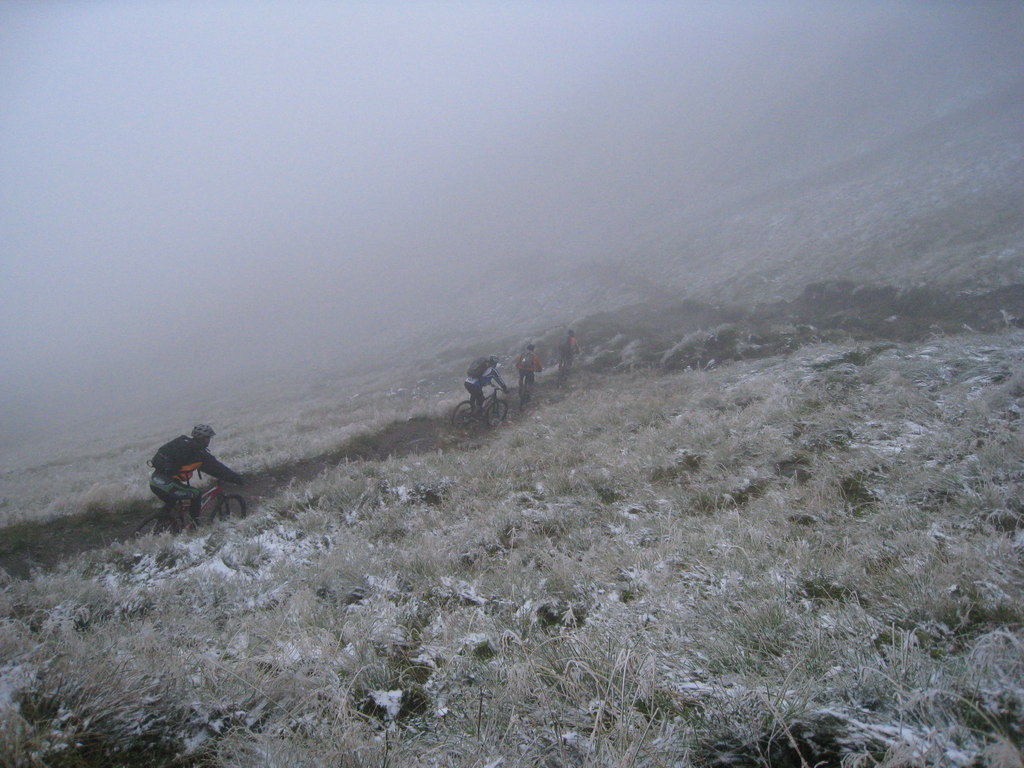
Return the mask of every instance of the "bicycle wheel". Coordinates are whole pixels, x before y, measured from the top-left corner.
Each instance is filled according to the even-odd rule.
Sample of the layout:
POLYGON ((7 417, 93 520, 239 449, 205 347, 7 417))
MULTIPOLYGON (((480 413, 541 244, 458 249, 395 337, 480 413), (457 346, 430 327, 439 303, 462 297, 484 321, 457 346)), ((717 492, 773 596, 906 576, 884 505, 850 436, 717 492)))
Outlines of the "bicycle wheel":
POLYGON ((487 425, 493 427, 504 421, 507 415, 508 407, 507 403, 502 400, 495 400, 486 407, 484 412, 487 425))
POLYGON ((471 402, 467 400, 459 403, 453 410, 451 416, 451 422, 453 426, 460 427, 466 427, 472 424, 474 420, 472 410, 471 402))
POLYGON ((231 518, 244 518, 247 514, 247 506, 244 498, 238 495, 227 494, 219 497, 214 510, 213 519, 218 519, 223 520, 231 518))
POLYGON ((135 535, 155 535, 165 532, 177 533, 178 526, 176 521, 168 514, 162 512, 151 515, 146 518, 135 528, 135 535))

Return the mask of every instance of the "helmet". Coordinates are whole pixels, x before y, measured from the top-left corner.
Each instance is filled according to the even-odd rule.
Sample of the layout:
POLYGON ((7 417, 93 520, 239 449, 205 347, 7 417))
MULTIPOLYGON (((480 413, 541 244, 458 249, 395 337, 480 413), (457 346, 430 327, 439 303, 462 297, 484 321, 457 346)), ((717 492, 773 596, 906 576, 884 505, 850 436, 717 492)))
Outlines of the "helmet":
POLYGON ((569 329, 567 335, 569 336, 573 336, 575 335, 573 330, 569 329))
POLYGON ((496 355, 490 355, 487 359, 488 363, 492 365, 494 365, 498 363, 500 358, 496 355))
POLYGON ((526 346, 526 349, 529 351, 534 351, 535 347, 535 345, 531 343, 526 346))
POLYGON ((215 434, 214 430, 209 425, 203 424, 198 424, 193 427, 192 434, 193 437, 199 437, 212 438, 215 434))

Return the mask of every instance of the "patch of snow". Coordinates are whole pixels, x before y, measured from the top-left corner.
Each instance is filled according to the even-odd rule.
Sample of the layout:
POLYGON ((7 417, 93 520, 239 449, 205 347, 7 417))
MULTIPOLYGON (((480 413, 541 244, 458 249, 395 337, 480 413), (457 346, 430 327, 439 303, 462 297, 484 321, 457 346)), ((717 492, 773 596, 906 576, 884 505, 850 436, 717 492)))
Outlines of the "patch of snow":
POLYGON ((219 575, 228 578, 234 578, 238 576, 239 572, 225 564, 223 560, 219 555, 211 558, 197 566, 194 571, 198 573, 202 573, 219 575))
POLYGON ((403 691, 399 690, 383 691, 385 690, 371 691, 369 695, 377 706, 386 711, 388 717, 393 720, 397 718, 400 711, 403 691))
POLYGON ((923 732, 904 724, 881 724, 867 723, 838 712, 831 712, 846 722, 854 732, 853 737, 841 741, 855 743, 865 737, 893 746, 905 746, 911 751, 910 756, 925 760, 934 759, 934 750, 937 745, 942 750, 944 758, 943 764, 954 766, 966 766, 973 763, 974 757, 955 746, 947 736, 936 729, 929 729, 923 732))
POLYGON ((15 709, 14 698, 18 692, 32 683, 36 678, 36 671, 30 667, 20 664, 14 664, 0 668, 0 711, 7 709, 15 709))
POLYGON ((477 605, 485 605, 489 600, 478 593, 478 588, 476 584, 470 584, 464 581, 453 579, 449 577, 442 577, 441 580, 442 585, 453 592, 457 597, 464 601, 477 605))
MULTIPOLYGON (((199 731, 194 734, 184 739, 185 754, 193 754, 210 738, 209 734, 204 731, 199 731)), ((211 729, 218 733, 220 731, 213 727, 214 723, 210 723, 211 729)))

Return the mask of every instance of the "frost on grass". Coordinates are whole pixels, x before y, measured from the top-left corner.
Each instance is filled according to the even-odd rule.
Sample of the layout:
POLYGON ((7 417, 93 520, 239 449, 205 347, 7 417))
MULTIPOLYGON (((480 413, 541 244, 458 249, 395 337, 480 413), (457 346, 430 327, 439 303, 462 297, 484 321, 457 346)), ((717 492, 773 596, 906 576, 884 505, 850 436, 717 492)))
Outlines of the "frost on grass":
POLYGON ((1024 579, 1020 570, 1024 353, 1016 335, 881 348, 823 345, 777 358, 655 377, 626 374, 589 380, 585 396, 538 403, 532 416, 467 451, 446 451, 405 460, 340 465, 269 500, 255 517, 202 535, 152 538, 117 545, 30 581, 4 584, 0 648, 0 735, 26 758, 51 761, 91 743, 96 761, 145 763, 143 751, 224 765, 369 764, 438 765, 992 765, 1020 760, 1024 705, 1024 579), (113 664, 124 684, 102 687, 113 664))

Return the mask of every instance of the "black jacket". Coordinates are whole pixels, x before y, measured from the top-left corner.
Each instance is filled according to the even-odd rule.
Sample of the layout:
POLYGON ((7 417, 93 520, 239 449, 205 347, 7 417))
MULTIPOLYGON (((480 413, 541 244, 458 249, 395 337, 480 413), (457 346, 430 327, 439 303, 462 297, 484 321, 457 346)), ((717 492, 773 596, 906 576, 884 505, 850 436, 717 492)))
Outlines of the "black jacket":
POLYGON ((220 462, 204 447, 191 436, 181 435, 160 447, 151 461, 155 473, 188 484, 193 473, 198 471, 232 483, 240 484, 244 481, 241 476, 220 462))

